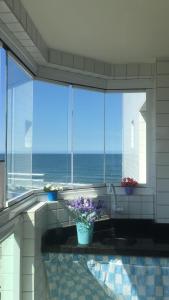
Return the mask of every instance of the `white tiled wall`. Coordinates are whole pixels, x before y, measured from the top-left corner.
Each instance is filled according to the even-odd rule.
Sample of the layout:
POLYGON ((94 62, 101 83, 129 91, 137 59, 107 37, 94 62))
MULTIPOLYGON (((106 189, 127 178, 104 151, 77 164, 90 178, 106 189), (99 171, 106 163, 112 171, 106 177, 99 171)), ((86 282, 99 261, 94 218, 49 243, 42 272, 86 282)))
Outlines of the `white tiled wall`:
MULTIPOLYGON (((103 217, 103 218, 107 218, 112 216, 114 218, 119 218, 150 219, 154 219, 154 196, 150 193, 145 194, 145 192, 141 194, 141 192, 131 196, 127 196, 123 193, 117 195, 117 201, 116 210, 114 210, 114 196, 105 195, 105 190, 103 190, 103 194, 100 193, 96 199, 100 199, 104 201, 107 205, 107 211, 103 217)), ((47 202, 47 223, 48 229, 57 227, 62 226, 66 226, 74 224, 72 218, 64 208, 64 206, 61 201, 51 202, 47 202)), ((70 199, 78 198, 77 197, 75 193, 71 195, 69 193, 64 195, 63 198, 70 199)), ((41 201, 47 201, 47 194, 42 194, 40 198, 41 201)), ((84 194, 80 192, 82 194, 76 193, 80 195, 84 194)))
POLYGON ((156 209, 156 222, 162 222, 169 223, 169 60, 162 60, 164 61, 157 60, 156 79, 156 164, 157 186, 156 209))
POLYGON ((22 275, 23 280, 22 287, 22 300, 46 300, 46 281, 41 254, 41 242, 42 234, 46 231, 47 227, 47 217, 46 202, 41 202, 34 205, 33 207, 23 214, 23 245, 22 268, 22 275))
POLYGON ((20 256, 21 251, 20 248, 22 240, 22 218, 18 217, 13 220, 11 225, 9 227, 10 229, 6 231, 6 233, 4 237, 2 233, 0 245, 0 299, 3 300, 12 300, 16 299, 21 300, 20 295, 20 281, 21 277, 20 277, 21 255, 20 256))

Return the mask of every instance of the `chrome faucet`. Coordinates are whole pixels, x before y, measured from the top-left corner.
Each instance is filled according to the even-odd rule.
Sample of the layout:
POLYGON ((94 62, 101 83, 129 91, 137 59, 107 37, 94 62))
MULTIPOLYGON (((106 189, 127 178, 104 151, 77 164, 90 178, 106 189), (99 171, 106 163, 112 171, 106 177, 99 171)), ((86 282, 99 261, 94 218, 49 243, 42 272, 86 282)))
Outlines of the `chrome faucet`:
POLYGON ((117 200, 117 196, 115 187, 113 183, 108 183, 106 184, 107 188, 107 192, 111 197, 111 201, 113 204, 111 206, 111 215, 113 215, 113 213, 121 213, 123 210, 123 208, 119 206, 118 207, 117 200), (114 197, 114 202, 113 199, 113 195, 114 197))

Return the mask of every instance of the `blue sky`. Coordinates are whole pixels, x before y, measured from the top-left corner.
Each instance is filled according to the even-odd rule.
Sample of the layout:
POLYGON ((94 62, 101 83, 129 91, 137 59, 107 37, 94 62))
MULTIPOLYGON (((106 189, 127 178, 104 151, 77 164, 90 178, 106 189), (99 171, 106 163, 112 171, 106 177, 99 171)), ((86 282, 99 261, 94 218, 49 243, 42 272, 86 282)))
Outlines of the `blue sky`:
MULTIPOLYGON (((70 152, 71 146, 70 135, 71 137, 71 128, 73 128, 73 151, 76 153, 103 153, 104 149, 104 93, 95 90, 78 88, 73 88, 73 111, 74 113, 73 124, 71 124, 70 117, 71 113, 70 94, 70 88, 67 86, 44 82, 36 81, 34 84, 34 115, 33 122, 34 126, 33 135, 33 152, 40 153, 65 153, 70 152)), ((105 126, 106 130, 106 152, 117 153, 121 152, 122 146, 122 104, 122 93, 106 93, 106 122, 105 126)))
MULTIPOLYGON (((35 80, 32 86, 33 100, 33 153, 70 153, 72 145, 70 136, 73 134, 73 151, 76 153, 103 153, 104 149, 104 126, 105 124, 105 144, 107 153, 122 153, 122 94, 111 92, 104 94, 103 92, 93 89, 73 88, 73 105, 70 99, 70 87, 66 85, 57 84, 35 80), (105 108, 106 120, 104 124, 104 96, 105 98, 105 108), (73 108, 73 123, 71 123, 71 112, 73 108)), ((4 105, 3 101, 5 84, 4 70, 5 66, 5 52, 2 48, 0 51, 0 63, 1 67, 0 74, 1 87, 0 92, 0 126, 4 129, 0 131, 0 141, 1 139, 0 149, 1 153, 4 152, 4 137, 5 133, 4 124, 4 105)), ((8 81, 10 85, 16 87, 25 83, 31 81, 27 73, 11 59, 9 65, 8 81)), ((21 133, 17 134, 19 126, 15 131, 15 145, 18 144, 21 149, 17 152, 25 152, 24 143, 24 138, 21 133)), ((22 95, 19 95, 16 103, 17 113, 16 126, 18 126, 19 116, 23 114, 23 105, 19 105, 23 100, 22 95), (21 111, 18 110, 21 106, 21 111)), ((24 98, 24 100, 32 100, 27 93, 24 98)), ((14 93, 17 95, 20 93, 14 93)))

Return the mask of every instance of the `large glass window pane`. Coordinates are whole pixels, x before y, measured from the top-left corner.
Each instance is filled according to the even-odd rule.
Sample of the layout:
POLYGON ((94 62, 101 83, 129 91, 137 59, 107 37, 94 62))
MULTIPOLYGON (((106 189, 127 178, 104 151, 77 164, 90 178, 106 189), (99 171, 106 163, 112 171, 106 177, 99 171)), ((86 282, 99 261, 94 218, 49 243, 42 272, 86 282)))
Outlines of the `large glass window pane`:
POLYGON ((68 129, 69 109, 69 87, 65 85, 54 84, 52 83, 40 81, 34 81, 34 123, 33 146, 33 174, 39 174, 39 179, 33 181, 36 186, 42 185, 47 182, 70 182, 70 156, 68 135, 69 127, 68 129))
POLYGON ((105 107, 105 149, 106 153, 105 160, 106 161, 105 168, 105 172, 106 182, 111 182, 120 183, 121 177, 131 177, 136 179, 140 183, 146 183, 146 92, 106 92, 105 107))
POLYGON ((76 183, 100 183, 104 182, 104 93, 94 90, 90 90, 78 88, 74 88, 73 96, 74 102, 73 109, 74 113, 73 126, 73 151, 74 155, 73 162, 73 181, 76 183))
POLYGON ((146 113, 147 115, 146 108, 146 92, 135 92, 131 93, 122 93, 123 111, 123 177, 133 177, 140 183, 146 183, 146 113))
POLYGON ((8 54, 8 84, 7 123, 7 185, 8 199, 15 197, 32 188, 32 127, 33 105, 33 82, 32 78, 18 62, 12 57, 8 54))
POLYGON ((122 173, 122 93, 117 93, 107 92, 105 98, 105 181, 109 183, 118 183, 121 181, 122 173))

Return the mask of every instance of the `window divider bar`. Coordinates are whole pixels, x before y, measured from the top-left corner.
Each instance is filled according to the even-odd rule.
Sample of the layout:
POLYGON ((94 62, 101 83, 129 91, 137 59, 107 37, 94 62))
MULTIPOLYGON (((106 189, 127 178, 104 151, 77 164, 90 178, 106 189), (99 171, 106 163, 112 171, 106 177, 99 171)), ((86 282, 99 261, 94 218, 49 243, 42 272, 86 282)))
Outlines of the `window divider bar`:
POLYGON ((73 154, 74 148, 74 138, 73 140, 74 134, 73 135, 74 131, 74 94, 73 87, 71 84, 69 89, 70 93, 70 128, 71 132, 70 137, 70 143, 71 159, 71 182, 73 185, 74 173, 74 152, 73 154))
POLYGON ((103 174, 104 184, 106 181, 106 147, 105 142, 106 144, 106 140, 105 133, 106 135, 106 130, 105 126, 106 128, 105 123, 105 104, 106 100, 105 91, 104 93, 104 118, 103 116, 104 120, 104 151, 103 166, 103 174))

